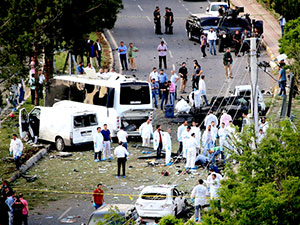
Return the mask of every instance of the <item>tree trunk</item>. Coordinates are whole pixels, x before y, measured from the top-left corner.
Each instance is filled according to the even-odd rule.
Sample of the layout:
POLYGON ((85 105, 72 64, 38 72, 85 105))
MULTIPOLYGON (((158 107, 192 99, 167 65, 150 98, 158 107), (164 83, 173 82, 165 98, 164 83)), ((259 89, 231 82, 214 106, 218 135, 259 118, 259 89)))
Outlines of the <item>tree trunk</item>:
POLYGON ((39 81, 38 68, 39 70, 38 63, 38 52, 36 47, 34 47, 34 54, 33 59, 35 63, 35 77, 34 75, 35 79, 35 106, 39 106, 39 98, 38 94, 39 88, 39 81))

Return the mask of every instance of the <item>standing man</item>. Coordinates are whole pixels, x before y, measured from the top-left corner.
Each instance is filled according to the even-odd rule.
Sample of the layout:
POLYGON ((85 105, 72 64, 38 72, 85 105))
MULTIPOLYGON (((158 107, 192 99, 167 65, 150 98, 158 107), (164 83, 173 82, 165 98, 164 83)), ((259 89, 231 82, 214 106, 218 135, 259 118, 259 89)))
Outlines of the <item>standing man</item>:
POLYGON ((202 54, 202 58, 205 58, 207 56, 206 53, 207 39, 205 34, 202 34, 201 37, 201 42, 200 47, 202 54))
POLYGON ((138 48, 133 45, 133 43, 129 43, 128 54, 128 55, 130 66, 131 71, 136 72, 136 62, 137 52, 139 51, 138 48))
POLYGON ((191 136, 191 127, 189 126, 187 126, 186 130, 183 131, 181 136, 183 145, 183 158, 187 158, 187 154, 189 145, 189 140, 191 136))
POLYGON ((155 83, 156 81, 158 85, 159 81, 158 74, 156 67, 153 67, 153 71, 150 73, 149 78, 149 82, 151 82, 154 78, 155 81, 155 83))
POLYGON ((188 121, 186 119, 183 124, 178 127, 177 134, 177 139, 179 143, 178 155, 180 155, 182 153, 183 145, 182 135, 183 131, 185 131, 188 125, 188 121))
POLYGON ((126 177, 125 172, 125 167, 127 159, 127 157, 129 154, 125 147, 124 147, 122 142, 119 142, 119 146, 115 148, 114 153, 117 158, 117 165, 118 167, 117 178, 120 178, 120 173, 121 167, 122 165, 122 177, 124 178, 126 177))
POLYGON ((24 208, 22 210, 22 224, 24 221, 24 225, 28 225, 28 220, 29 210, 28 203, 24 198, 23 193, 20 193, 19 196, 20 201, 21 201, 24 206, 24 208))
POLYGON ((208 33, 207 35, 207 39, 209 43, 210 53, 212 56, 213 54, 213 52, 215 56, 216 54, 216 43, 217 37, 216 33, 213 28, 210 28, 208 33))
POLYGON ((192 79, 192 86, 193 90, 196 89, 198 90, 199 89, 198 85, 199 87, 199 83, 200 77, 203 71, 202 71, 201 67, 198 62, 197 60, 192 61, 194 62, 194 71, 192 79))
POLYGON ((175 105, 175 99, 176 89, 176 85, 170 81, 168 81, 169 91, 170 99, 170 103, 171 105, 175 105))
POLYGON ((153 14, 154 16, 155 32, 155 34, 161 35, 162 34, 161 29, 161 20, 160 9, 157 5, 156 8, 153 14))
POLYGON ((167 7, 165 8, 166 12, 164 17, 165 19, 165 34, 173 34, 172 24, 174 21, 173 14, 170 8, 167 7))
POLYGON ((286 21, 285 17, 281 15, 279 19, 280 23, 281 30, 282 34, 283 37, 284 34, 284 26, 286 25, 286 21))
POLYGON ((278 83, 280 88, 280 92, 279 92, 278 96, 282 96, 286 95, 286 88, 285 90, 287 78, 286 77, 286 71, 283 67, 285 66, 284 60, 280 61, 279 66, 279 78, 278 83))
POLYGON ((202 97, 203 95, 204 100, 206 105, 209 105, 206 94, 206 85, 204 79, 205 81, 205 75, 201 75, 201 79, 200 79, 198 87, 201 94, 202 97))
POLYGON ((191 195, 192 200, 193 198, 192 203, 194 200, 195 212, 195 221, 196 223, 199 219, 199 209, 200 211, 200 219, 202 216, 202 211, 205 206, 209 206, 207 204, 206 198, 208 194, 208 192, 207 188, 203 185, 204 181, 201 179, 199 179, 198 182, 199 184, 193 188, 191 195))
POLYGON ((172 146, 171 135, 170 137, 171 130, 169 127, 166 132, 163 133, 163 148, 165 151, 165 164, 168 166, 172 165, 171 160, 172 146))
POLYGON ((31 94, 31 104, 34 105, 35 97, 35 90, 36 86, 35 83, 35 79, 34 74, 30 77, 29 82, 31 94))
POLYGON ((231 115, 227 114, 226 110, 224 110, 226 109, 222 110, 222 116, 220 118, 220 124, 224 123, 226 127, 227 126, 229 125, 229 121, 233 120, 232 119, 231 115))
POLYGON ((162 98, 162 90, 164 87, 165 82, 169 81, 168 80, 168 78, 166 74, 165 74, 163 69, 160 69, 160 73, 158 74, 159 88, 159 97, 162 98))
POLYGON ((151 122, 151 120, 149 119, 141 125, 139 129, 140 134, 142 138, 142 146, 144 146, 149 147, 150 143, 150 139, 153 134, 153 128, 151 122))
POLYGON ((243 112, 242 115, 242 119, 243 117, 242 122, 242 130, 246 127, 244 126, 249 126, 251 123, 249 119, 248 120, 248 116, 247 113, 243 112))
POLYGON ((101 68, 101 59, 102 51, 102 47, 100 43, 100 39, 97 39, 97 40, 94 47, 95 47, 96 57, 98 63, 98 67, 101 68))
POLYGON ((110 134, 111 134, 109 129, 107 129, 107 124, 104 124, 103 130, 101 130, 101 134, 103 135, 104 141, 103 157, 103 161, 107 160, 106 159, 106 155, 108 158, 108 159, 112 159, 111 154, 111 145, 112 139, 110 134))
POLYGON ((94 135, 93 137, 94 147, 94 161, 97 162, 101 161, 101 155, 104 144, 104 140, 103 136, 101 132, 101 128, 99 127, 97 127, 97 131, 94 135))
POLYGON ((152 94, 152 98, 154 98, 155 109, 156 108, 158 108, 157 101, 157 97, 159 94, 159 85, 155 80, 153 77, 151 84, 152 94))
POLYGON ((201 147, 199 146, 195 137, 195 133, 192 133, 189 139, 188 140, 187 155, 186 166, 186 170, 191 169, 197 169, 195 168, 196 154, 197 148, 201 147))
POLYGON ((204 156, 206 156, 207 151, 212 148, 213 148, 215 144, 216 138, 215 134, 211 131, 211 125, 208 125, 202 136, 202 144, 204 148, 203 155, 204 156))
POLYGON ((209 111, 207 116, 205 117, 204 122, 204 126, 207 128, 210 124, 211 126, 212 121, 214 121, 216 126, 218 126, 218 118, 211 112, 213 111, 209 111))
POLYGON ((225 123, 223 122, 221 122, 221 126, 218 131, 219 141, 220 148, 221 147, 225 148, 223 147, 227 146, 226 144, 226 140, 228 135, 227 134, 227 130, 225 128, 225 123))
POLYGON ((128 134, 125 130, 124 132, 124 128, 122 125, 121 127, 117 134, 118 140, 118 142, 122 142, 124 147, 126 148, 126 151, 128 146, 127 143, 128 134))
POLYGON ((227 79, 229 75, 229 78, 233 78, 232 74, 232 70, 231 66, 233 62, 233 60, 230 52, 230 48, 227 48, 225 53, 224 54, 223 59, 223 63, 225 71, 225 78, 227 79), (228 70, 229 72, 229 73, 228 75, 228 70))
POLYGON ((177 83, 180 78, 175 72, 174 70, 171 70, 171 74, 170 81, 175 84, 175 100, 177 100, 177 83))
POLYGON ((121 40, 120 45, 117 50, 118 50, 120 57, 121 64, 122 66, 122 70, 126 70, 124 69, 128 70, 127 61, 127 56, 126 58, 127 52, 127 47, 125 46, 123 40, 122 42, 121 40))
POLYGON ((43 74, 41 69, 39 69, 38 72, 39 80, 38 93, 39 99, 43 99, 43 86, 45 78, 44 74, 43 74))
POLYGON ((159 159, 161 154, 162 146, 163 148, 162 142, 162 138, 161 125, 157 125, 156 128, 156 130, 153 135, 153 147, 155 151, 156 149, 157 153, 157 159, 159 159))
POLYGON ((170 22, 169 30, 169 34, 173 34, 173 30, 174 16, 172 11, 170 7, 168 10, 169 10, 169 24, 170 22))
POLYGON ((13 136, 11 140, 10 147, 9 152, 10 150, 10 155, 12 155, 14 159, 16 165, 16 169, 19 170, 19 169, 21 166, 21 164, 20 160, 22 153, 23 149, 23 145, 22 141, 19 138, 18 139, 16 134, 13 134, 13 136))
POLYGON ((186 63, 184 62, 183 61, 182 65, 179 70, 178 73, 181 79, 180 89, 181 93, 186 93, 185 91, 187 80, 188 75, 188 71, 186 67, 186 63))
POLYGON ((96 189, 94 191, 92 196, 93 206, 94 206, 96 210, 97 209, 103 205, 104 201, 104 191, 102 189, 102 184, 100 184, 102 183, 98 184, 96 189))
POLYGON ((167 65, 166 58, 168 48, 167 47, 165 43, 163 42, 165 41, 160 41, 162 42, 158 45, 157 50, 159 54, 159 69, 162 69, 162 60, 164 64, 164 68, 167 69, 167 65))
POLYGON ((164 101, 166 106, 168 102, 169 88, 170 90, 168 82, 164 82, 164 83, 161 90, 162 94, 161 105, 161 110, 165 109, 163 108, 164 106, 164 101))
POLYGON ((238 57, 240 56, 239 53, 241 46, 242 41, 240 31, 238 30, 236 30, 234 35, 233 36, 234 45, 235 49, 235 56, 239 56, 238 57))
POLYGON ((197 144, 199 147, 200 149, 200 147, 201 131, 198 125, 195 121, 192 122, 191 133, 195 133, 195 138, 197 142, 197 144))

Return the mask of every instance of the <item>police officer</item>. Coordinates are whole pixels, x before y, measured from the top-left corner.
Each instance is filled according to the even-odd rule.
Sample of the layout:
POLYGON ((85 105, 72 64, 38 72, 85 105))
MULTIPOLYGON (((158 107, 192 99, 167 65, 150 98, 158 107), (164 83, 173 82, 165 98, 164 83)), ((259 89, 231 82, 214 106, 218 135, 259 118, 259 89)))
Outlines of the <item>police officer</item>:
POLYGON ((159 34, 160 36, 162 34, 161 29, 161 20, 160 9, 157 5, 156 8, 153 14, 154 16, 155 32, 155 34, 159 34))

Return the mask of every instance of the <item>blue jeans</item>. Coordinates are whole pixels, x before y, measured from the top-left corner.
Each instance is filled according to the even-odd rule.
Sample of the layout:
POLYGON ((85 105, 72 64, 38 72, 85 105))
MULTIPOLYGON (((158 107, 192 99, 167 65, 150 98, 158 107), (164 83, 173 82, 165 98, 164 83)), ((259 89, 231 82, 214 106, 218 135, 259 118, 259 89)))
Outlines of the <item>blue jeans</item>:
POLYGON ((284 26, 281 26, 282 37, 283 35, 284 37, 284 26))
POLYGON ((163 110, 163 109, 164 101, 167 106, 168 101, 168 95, 164 94, 162 95, 161 104, 161 110, 163 110))
POLYGON ((279 82, 280 91, 279 95, 283 95, 281 94, 286 95, 286 88, 285 90, 286 85, 286 81, 279 81, 278 84, 279 82))
POLYGON ((216 55, 216 40, 209 40, 209 42, 210 54, 213 54, 212 52, 212 48, 214 50, 214 55, 216 55))
POLYGON ((204 99, 206 105, 208 105, 209 104, 207 99, 206 95, 202 95, 204 99))
POLYGON ((95 204, 94 208, 95 206, 95 209, 97 209, 103 205, 101 204, 95 204))
POLYGON ((127 142, 123 142, 123 148, 124 146, 127 150, 128 144, 127 146, 127 142))
POLYGON ((202 217, 202 211, 205 205, 204 206, 198 205, 196 206, 195 207, 195 219, 197 219, 198 218, 199 220, 199 210, 200 212, 200 217, 202 217))
POLYGON ((211 154, 210 153, 209 160, 212 156, 212 162, 215 163, 215 156, 219 155, 220 153, 221 155, 221 150, 217 150, 217 151, 211 154))
POLYGON ((175 101, 175 98, 176 92, 172 93, 170 93, 170 104, 174 105, 175 101))
POLYGON ((154 98, 155 103, 154 101, 155 107, 157 107, 157 97, 158 93, 154 92, 152 92, 152 98, 154 98))

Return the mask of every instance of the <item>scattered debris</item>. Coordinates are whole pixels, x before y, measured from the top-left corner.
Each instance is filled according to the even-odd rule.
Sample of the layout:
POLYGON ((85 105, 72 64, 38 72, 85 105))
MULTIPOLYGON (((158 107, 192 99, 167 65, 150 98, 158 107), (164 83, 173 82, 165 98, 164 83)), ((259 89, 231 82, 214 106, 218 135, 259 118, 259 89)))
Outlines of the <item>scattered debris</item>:
POLYGON ((66 152, 59 152, 55 155, 61 157, 68 157, 72 156, 72 153, 66 152))
POLYGON ((136 190, 141 190, 146 186, 142 185, 138 187, 133 188, 136 190))
POLYGON ((22 174, 22 177, 26 179, 27 182, 35 182, 33 181, 37 180, 38 177, 36 173, 34 176, 31 176, 22 174))
POLYGON ((77 222, 76 221, 76 219, 70 218, 64 218, 60 220, 61 223, 70 224, 77 222))

